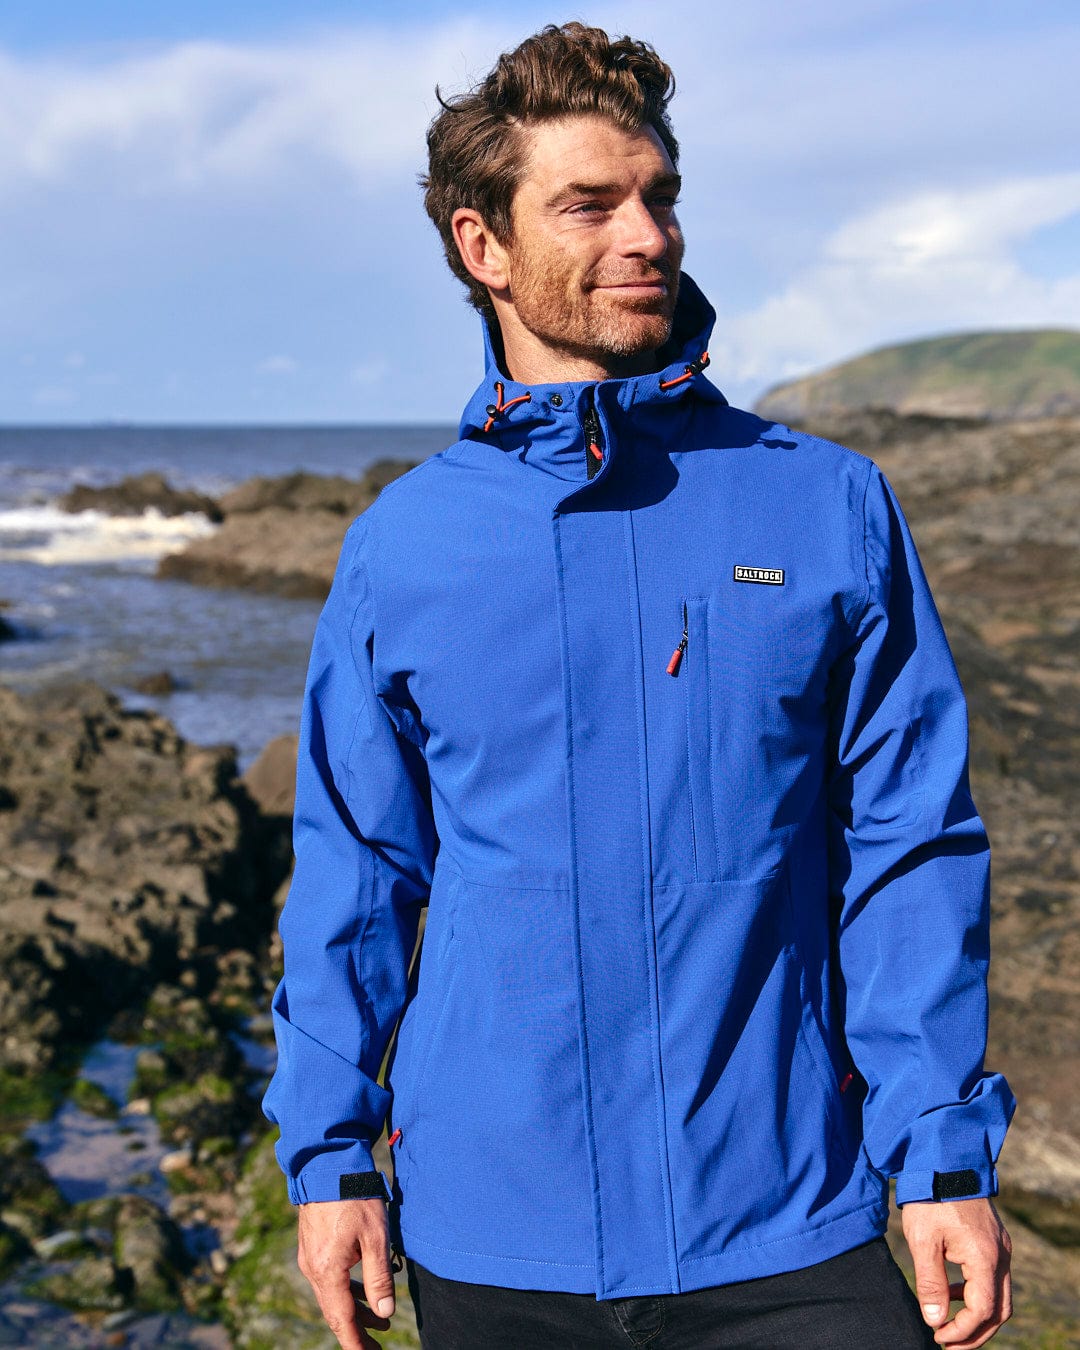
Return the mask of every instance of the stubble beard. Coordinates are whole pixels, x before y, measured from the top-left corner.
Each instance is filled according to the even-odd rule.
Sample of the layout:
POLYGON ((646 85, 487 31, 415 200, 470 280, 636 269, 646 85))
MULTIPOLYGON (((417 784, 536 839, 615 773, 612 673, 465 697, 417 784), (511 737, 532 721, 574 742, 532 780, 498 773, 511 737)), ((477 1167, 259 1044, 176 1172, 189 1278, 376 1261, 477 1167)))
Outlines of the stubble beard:
POLYGON ((613 366, 657 350, 670 338, 679 286, 681 249, 676 257, 650 266, 645 271, 617 276, 569 277, 555 262, 518 256, 514 270, 513 301, 522 324, 549 346, 565 355, 613 366), (614 283, 649 282, 663 279, 668 293, 655 297, 643 296, 627 297, 597 288, 614 283))

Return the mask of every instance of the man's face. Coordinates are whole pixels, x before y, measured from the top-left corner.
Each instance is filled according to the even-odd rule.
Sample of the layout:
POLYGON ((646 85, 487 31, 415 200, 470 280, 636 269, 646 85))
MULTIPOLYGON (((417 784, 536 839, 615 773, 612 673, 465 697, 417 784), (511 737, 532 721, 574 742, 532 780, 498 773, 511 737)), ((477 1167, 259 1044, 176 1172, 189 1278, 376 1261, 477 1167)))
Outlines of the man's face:
POLYGON ((680 180, 659 137, 650 126, 630 133, 597 116, 578 116, 530 128, 531 158, 512 202, 513 237, 507 246, 510 302, 518 321, 551 352, 591 362, 616 374, 651 369, 651 357, 670 335, 684 246, 674 209, 680 180))

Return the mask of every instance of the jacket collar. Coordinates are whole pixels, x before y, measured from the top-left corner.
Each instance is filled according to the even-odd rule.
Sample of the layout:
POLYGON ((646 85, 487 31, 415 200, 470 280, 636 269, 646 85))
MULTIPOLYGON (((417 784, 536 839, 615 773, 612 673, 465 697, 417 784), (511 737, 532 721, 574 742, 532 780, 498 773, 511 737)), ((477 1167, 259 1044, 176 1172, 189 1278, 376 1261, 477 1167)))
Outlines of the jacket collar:
POLYGON ((682 273, 671 338, 661 350, 662 369, 647 374, 608 380, 525 385, 511 379, 502 367, 502 340, 486 319, 483 323, 485 376, 465 407, 460 423, 459 438, 482 441, 519 454, 526 461, 564 478, 582 477, 582 421, 586 409, 594 405, 602 417, 648 408, 659 414, 664 404, 682 401, 690 392, 711 402, 728 403, 724 396, 701 372, 707 361, 707 347, 717 315, 692 278, 682 273))

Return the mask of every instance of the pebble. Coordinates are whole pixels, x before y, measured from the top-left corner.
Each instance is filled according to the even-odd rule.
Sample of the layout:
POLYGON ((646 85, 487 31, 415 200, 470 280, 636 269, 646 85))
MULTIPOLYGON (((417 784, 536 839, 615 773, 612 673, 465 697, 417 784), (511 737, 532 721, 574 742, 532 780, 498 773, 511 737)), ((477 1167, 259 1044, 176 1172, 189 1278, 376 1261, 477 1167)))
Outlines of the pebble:
POLYGON ((60 1231, 34 1241, 33 1246, 35 1253, 43 1259, 47 1259, 55 1252, 69 1245, 80 1241, 81 1236, 77 1231, 68 1229, 60 1231))

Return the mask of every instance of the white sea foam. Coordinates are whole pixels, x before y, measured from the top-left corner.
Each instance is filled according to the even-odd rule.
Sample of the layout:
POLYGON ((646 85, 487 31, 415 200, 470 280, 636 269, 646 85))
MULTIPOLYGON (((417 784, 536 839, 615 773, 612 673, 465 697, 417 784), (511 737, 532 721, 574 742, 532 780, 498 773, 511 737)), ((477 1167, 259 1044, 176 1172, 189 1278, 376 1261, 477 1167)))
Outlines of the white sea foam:
POLYGON ((0 561, 35 563, 48 566, 152 561, 183 549, 189 542, 213 534, 218 527, 198 512, 169 517, 151 507, 138 516, 113 516, 94 510, 68 514, 52 505, 19 507, 0 511, 0 561))

